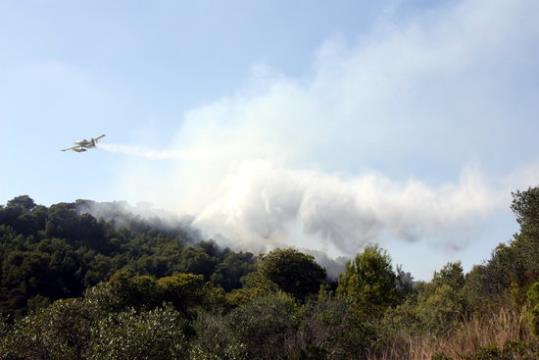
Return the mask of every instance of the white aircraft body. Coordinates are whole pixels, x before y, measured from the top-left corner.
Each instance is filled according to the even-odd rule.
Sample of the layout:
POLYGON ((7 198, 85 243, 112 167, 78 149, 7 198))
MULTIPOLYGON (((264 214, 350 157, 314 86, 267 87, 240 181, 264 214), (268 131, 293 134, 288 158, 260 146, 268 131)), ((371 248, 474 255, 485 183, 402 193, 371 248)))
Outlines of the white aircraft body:
POLYGON ((105 133, 95 138, 91 138, 90 140, 85 139, 78 141, 74 143, 75 145, 69 148, 63 149, 60 151, 66 151, 70 150, 76 152, 84 152, 88 150, 88 149, 95 148, 97 143, 101 138, 105 137, 105 133))

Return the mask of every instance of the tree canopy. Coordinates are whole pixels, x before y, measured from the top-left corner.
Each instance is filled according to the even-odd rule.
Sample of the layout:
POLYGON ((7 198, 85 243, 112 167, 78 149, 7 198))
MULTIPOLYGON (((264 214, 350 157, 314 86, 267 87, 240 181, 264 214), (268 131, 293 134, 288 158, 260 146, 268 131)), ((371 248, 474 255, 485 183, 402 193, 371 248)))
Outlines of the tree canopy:
POLYGON ((312 256, 291 248, 278 249, 259 255, 221 247, 211 240, 204 239, 185 222, 172 223, 131 214, 118 204, 101 205, 87 200, 43 206, 36 204, 28 195, 18 196, 0 207, 0 360, 30 359, 149 359, 230 360, 263 359, 418 359, 452 360, 457 359, 538 359, 539 353, 539 187, 513 193, 512 207, 521 230, 509 242, 496 247, 488 260, 465 273, 461 262, 450 262, 434 273, 431 281, 416 281, 399 266, 395 266, 387 252, 376 246, 368 246, 349 260, 336 282, 326 279, 326 272, 312 256), (94 216, 88 210, 100 206, 102 216, 94 216))
POLYGON ((320 286, 326 279, 326 271, 315 261, 313 256, 304 254, 292 248, 286 249, 277 249, 264 256, 259 263, 258 270, 264 277, 273 282, 283 291, 292 295, 300 301, 304 301, 307 296, 318 293, 320 286))

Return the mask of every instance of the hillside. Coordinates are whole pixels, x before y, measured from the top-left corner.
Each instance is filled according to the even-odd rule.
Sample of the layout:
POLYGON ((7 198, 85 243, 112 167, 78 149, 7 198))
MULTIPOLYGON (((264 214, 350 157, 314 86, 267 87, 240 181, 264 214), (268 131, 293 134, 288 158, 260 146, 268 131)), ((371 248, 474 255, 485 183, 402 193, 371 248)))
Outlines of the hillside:
POLYGON ((45 206, 37 205, 29 196, 17 196, 0 209, 0 359, 432 359, 539 359, 539 345, 535 338, 539 328, 539 187, 513 194, 512 207, 521 229, 509 243, 498 245, 488 261, 465 274, 460 263, 449 263, 434 274, 431 282, 414 282, 412 276, 394 265, 389 254, 377 246, 367 247, 348 263, 336 282, 328 279, 325 269, 310 256, 294 249, 279 249, 260 255, 223 248, 204 238, 185 221, 138 215, 121 203, 97 203, 86 200, 45 206))

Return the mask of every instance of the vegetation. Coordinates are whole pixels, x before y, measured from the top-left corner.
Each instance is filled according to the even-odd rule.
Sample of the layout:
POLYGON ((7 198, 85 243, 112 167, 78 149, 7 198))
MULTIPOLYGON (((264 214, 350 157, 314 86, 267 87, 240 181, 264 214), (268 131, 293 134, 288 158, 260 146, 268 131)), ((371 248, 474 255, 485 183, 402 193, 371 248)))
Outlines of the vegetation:
POLYGON ((106 216, 94 217, 87 211, 98 204, 83 200, 46 206, 36 205, 29 196, 16 197, 0 208, 0 359, 270 359, 431 359, 436 360, 539 359, 539 187, 513 193, 512 205, 520 230, 509 243, 498 245, 489 260, 465 274, 460 263, 449 263, 435 273, 431 282, 413 282, 411 276, 394 265, 388 253, 374 245, 366 248, 350 260, 336 282, 327 279, 325 270, 310 256, 293 249, 279 249, 257 256, 220 247, 211 240, 204 240, 188 225, 138 217, 110 203, 106 216))

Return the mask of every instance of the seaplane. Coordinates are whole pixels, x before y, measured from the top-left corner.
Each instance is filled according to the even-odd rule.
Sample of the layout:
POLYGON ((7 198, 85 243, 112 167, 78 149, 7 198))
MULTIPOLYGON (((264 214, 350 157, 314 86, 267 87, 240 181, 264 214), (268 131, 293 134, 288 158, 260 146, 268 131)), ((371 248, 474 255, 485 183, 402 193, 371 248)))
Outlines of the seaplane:
POLYGON ((101 139, 106 136, 103 134, 94 138, 86 139, 85 139, 74 142, 74 146, 60 150, 65 151, 84 152, 90 149, 95 148, 100 139, 101 139))

